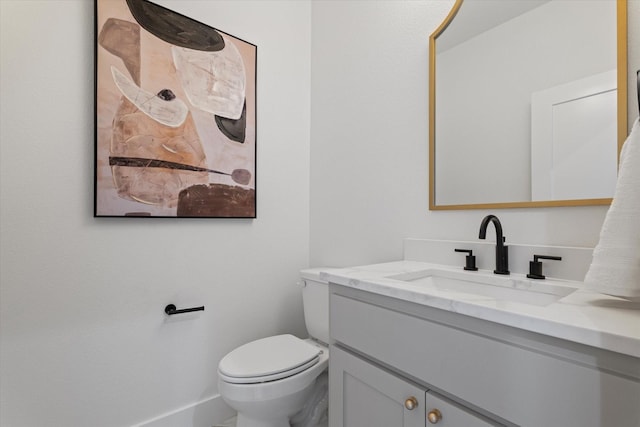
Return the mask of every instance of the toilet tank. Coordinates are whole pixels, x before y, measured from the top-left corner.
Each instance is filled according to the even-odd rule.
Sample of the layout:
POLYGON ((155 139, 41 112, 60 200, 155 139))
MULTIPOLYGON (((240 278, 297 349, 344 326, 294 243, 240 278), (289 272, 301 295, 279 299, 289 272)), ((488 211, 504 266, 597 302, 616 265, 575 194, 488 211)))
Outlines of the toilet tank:
POLYGON ((326 271, 327 269, 314 268, 316 269, 306 269, 301 271, 301 278, 304 314, 306 326, 310 336, 323 343, 329 344, 329 287, 327 282, 319 279, 320 271, 326 271))

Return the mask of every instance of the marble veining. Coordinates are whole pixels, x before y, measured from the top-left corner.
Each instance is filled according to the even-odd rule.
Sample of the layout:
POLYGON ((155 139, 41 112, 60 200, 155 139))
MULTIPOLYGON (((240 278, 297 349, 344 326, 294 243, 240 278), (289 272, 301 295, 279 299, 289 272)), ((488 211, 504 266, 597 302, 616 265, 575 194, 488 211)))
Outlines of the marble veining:
MULTIPOLYGON (((416 277, 428 270, 436 270, 451 273, 454 278, 461 268, 418 261, 397 261, 393 262, 339 269, 322 270, 320 278, 329 282, 452 312, 562 339, 612 351, 640 358, 640 304, 615 297, 597 293, 584 289, 583 282, 564 280, 539 281, 540 286, 559 283, 577 290, 548 304, 540 305, 506 300, 489 296, 435 288, 399 278, 416 277)), ((513 288, 532 288, 539 285, 522 274, 513 274, 505 283, 511 281, 513 288)), ((472 274, 489 283, 496 279, 490 270, 480 270, 472 274)))

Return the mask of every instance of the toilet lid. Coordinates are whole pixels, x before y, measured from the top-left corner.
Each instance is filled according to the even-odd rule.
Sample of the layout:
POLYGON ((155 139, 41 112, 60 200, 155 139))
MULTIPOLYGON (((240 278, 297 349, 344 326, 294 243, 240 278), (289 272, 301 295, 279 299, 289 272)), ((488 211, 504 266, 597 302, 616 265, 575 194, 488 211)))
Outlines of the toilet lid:
POLYGON ((226 381, 237 383, 251 383, 277 380, 305 370, 317 363, 319 358, 320 349, 292 335, 287 334, 264 338, 242 345, 225 356, 219 363, 219 372, 222 378, 226 381))

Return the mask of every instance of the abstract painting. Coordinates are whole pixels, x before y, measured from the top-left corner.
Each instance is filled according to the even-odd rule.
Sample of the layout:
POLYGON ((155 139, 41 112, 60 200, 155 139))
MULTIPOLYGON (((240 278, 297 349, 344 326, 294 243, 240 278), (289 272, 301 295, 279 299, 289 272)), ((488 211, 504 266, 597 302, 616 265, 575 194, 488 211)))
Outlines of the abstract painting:
POLYGON ((96 50, 95 113, 95 216, 117 216, 236 218, 256 218, 256 84, 257 46, 146 0, 95 0, 96 50))

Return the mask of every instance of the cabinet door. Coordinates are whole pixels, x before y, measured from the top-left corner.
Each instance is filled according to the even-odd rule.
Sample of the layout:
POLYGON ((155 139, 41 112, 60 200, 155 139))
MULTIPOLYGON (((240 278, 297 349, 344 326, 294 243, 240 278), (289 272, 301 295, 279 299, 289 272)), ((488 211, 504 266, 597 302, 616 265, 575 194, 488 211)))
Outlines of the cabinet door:
POLYGON ((486 421, 478 415, 430 391, 426 393, 425 404, 427 426, 442 427, 482 427, 497 426, 497 424, 486 421))
POLYGON ((330 375, 329 380, 330 398, 329 409, 330 427, 424 427, 426 422, 425 401, 425 390, 420 388, 337 347, 332 346, 330 350, 330 375))

